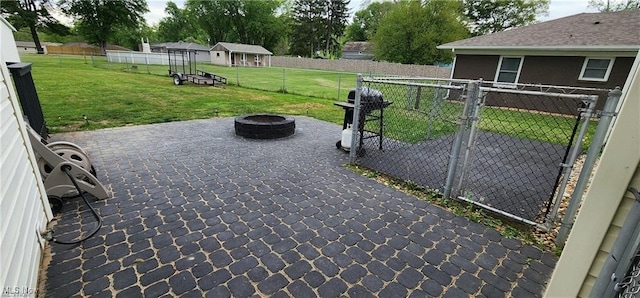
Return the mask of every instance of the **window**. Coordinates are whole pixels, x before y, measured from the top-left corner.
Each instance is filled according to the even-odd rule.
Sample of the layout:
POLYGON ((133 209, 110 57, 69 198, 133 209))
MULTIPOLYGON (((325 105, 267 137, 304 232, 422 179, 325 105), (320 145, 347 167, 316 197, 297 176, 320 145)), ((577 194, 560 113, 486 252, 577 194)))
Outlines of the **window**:
POLYGON ((256 62, 260 62, 260 56, 259 55, 255 55, 254 57, 254 61, 256 62))
POLYGON ((517 83, 519 76, 522 64, 523 57, 501 57, 496 74, 494 81, 496 82, 496 85, 507 86, 517 83))
POLYGON ((578 80, 597 81, 607 81, 612 67, 614 62, 614 58, 590 58, 586 57, 578 80))
POLYGON ((216 57, 220 57, 220 53, 218 51, 216 54, 216 57))

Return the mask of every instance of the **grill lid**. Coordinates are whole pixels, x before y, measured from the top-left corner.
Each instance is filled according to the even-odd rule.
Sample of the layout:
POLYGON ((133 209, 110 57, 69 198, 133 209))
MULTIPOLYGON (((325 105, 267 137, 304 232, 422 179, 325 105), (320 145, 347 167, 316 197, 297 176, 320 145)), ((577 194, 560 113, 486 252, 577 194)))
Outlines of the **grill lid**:
MULTIPOLYGON (((363 87, 361 93, 361 102, 381 102, 383 101, 383 97, 382 93, 378 90, 367 87, 363 87)), ((348 102, 350 103, 354 103, 355 99, 356 89, 351 89, 348 95, 348 102)))

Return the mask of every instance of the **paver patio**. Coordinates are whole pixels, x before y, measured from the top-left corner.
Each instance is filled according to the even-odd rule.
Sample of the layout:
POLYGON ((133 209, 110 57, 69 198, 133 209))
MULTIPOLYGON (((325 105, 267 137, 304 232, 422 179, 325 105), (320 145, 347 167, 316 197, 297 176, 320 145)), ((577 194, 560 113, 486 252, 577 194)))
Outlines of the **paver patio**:
MULTIPOLYGON (((233 118, 210 119, 62 134, 54 137, 77 143, 86 149, 98 171, 98 178, 112 190, 113 198, 94 203, 105 223, 95 237, 75 246, 52 244, 45 282, 46 296, 63 297, 84 295, 130 297, 148 296, 225 297, 277 296, 320 297, 426 297, 435 296, 540 297, 557 259, 553 254, 502 236, 494 230, 455 215, 346 169, 347 155, 334 148, 342 130, 340 126, 305 117, 295 117, 297 128, 294 137, 267 141, 242 139, 233 134, 233 118)), ((79 235, 79 230, 93 229, 95 220, 83 210, 81 219, 76 216, 77 209, 86 210, 78 199, 68 200, 55 228, 57 238, 68 240, 79 235)))

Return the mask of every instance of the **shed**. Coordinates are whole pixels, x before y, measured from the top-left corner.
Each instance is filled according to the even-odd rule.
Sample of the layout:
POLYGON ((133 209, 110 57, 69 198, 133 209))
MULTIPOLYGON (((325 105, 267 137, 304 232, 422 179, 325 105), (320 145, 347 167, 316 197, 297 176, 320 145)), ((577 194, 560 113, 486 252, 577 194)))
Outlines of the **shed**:
POLYGON ((640 190, 640 116, 640 59, 638 55, 623 91, 621 108, 606 145, 600 157, 599 164, 595 171, 590 185, 583 199, 582 206, 547 288, 545 297, 632 297, 623 294, 619 296, 613 289, 616 283, 624 284, 629 283, 629 287, 619 287, 623 291, 637 291, 640 280, 640 203, 628 189, 640 190), (616 280, 611 279, 615 271, 616 280))
POLYGON ((209 47, 202 45, 194 43, 178 42, 169 42, 165 43, 154 44, 150 46, 151 52, 156 53, 167 53, 168 49, 174 50, 178 50, 193 51, 195 54, 196 62, 204 62, 209 63, 211 60, 209 49, 209 47))
POLYGON ((2 41, 0 48, 0 128, 0 142, 3 148, 0 156, 0 287, 3 296, 28 297, 35 296, 38 279, 38 273, 45 244, 41 236, 52 216, 44 186, 41 180, 34 153, 31 147, 26 126, 6 63, 20 62, 12 31, 15 30, 5 19, 0 17, 0 34, 2 41))
MULTIPOLYGON (((584 13, 481 36, 461 40, 441 45, 439 49, 453 50, 455 56, 452 79, 483 79, 507 87, 516 83, 524 83, 612 89, 616 86, 624 86, 635 58, 640 48, 640 13, 636 11, 622 11, 624 12, 584 13)), ((604 104, 601 99, 599 105, 604 104)))
POLYGON ((355 41, 351 41, 345 43, 342 49, 342 59, 355 60, 374 60, 373 44, 370 42, 355 41))
POLYGON ((240 66, 271 67, 271 56, 273 53, 258 45, 239 44, 235 43, 219 42, 210 49, 211 55, 211 64, 234 66, 240 66))

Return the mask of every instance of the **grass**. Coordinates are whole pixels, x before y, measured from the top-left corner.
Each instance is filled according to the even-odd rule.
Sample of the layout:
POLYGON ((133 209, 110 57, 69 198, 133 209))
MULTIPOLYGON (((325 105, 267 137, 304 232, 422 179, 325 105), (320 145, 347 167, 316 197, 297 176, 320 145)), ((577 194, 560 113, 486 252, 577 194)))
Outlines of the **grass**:
MULTIPOLYGON (((460 116, 463 114, 463 102, 444 99, 447 90, 421 87, 421 99, 416 103, 414 87, 376 83, 371 83, 370 88, 382 90, 386 100, 394 102, 391 106, 385 110, 385 133, 387 137, 413 144, 455 133, 459 130, 460 116)), ((489 106, 484 106, 480 109, 478 125, 480 130, 553 144, 567 145, 576 121, 574 116, 555 114, 547 112, 532 111, 489 106)), ((584 148, 588 148, 598 122, 591 120, 588 126, 584 148)), ((375 129, 371 123, 369 129, 375 129)), ((519 95, 512 95, 515 99, 519 95)))
MULTIPOLYGON (((21 60, 33 63, 32 72, 47 124, 53 132, 84 130, 205 118, 231 116, 248 113, 275 113, 291 115, 304 115, 329 122, 342 123, 343 111, 332 105, 335 100, 331 99, 293 94, 253 90, 231 85, 224 88, 191 85, 175 86, 167 76, 126 71, 121 65, 107 64, 94 64, 81 57, 24 55, 21 60), (88 122, 83 121, 83 115, 87 116, 88 122)), ((314 81, 306 85, 316 85, 314 81)))
MULTIPOLYGON (((342 124, 343 110, 333 106, 333 101, 344 101, 349 90, 355 86, 355 74, 297 69, 229 67, 199 64, 197 68, 227 77, 229 84, 225 89, 201 86, 174 86, 167 74, 168 66, 156 65, 133 65, 122 63, 108 63, 104 57, 23 55, 23 61, 33 62, 33 73, 47 123, 53 132, 94 129, 110 127, 228 116, 250 113, 278 113, 292 115, 304 115, 338 124, 342 124), (83 115, 87 116, 88 122, 83 121, 83 115)), ((463 107, 459 102, 436 100, 446 93, 430 88, 422 88, 422 99, 417 109, 407 109, 407 105, 414 108, 415 104, 409 93, 415 94, 415 87, 411 90, 403 86, 374 84, 370 87, 382 90, 386 99, 394 102, 385 112, 385 136, 409 143, 417 143, 455 133, 458 129, 458 119, 463 107)), ((555 144, 566 144, 574 122, 574 118, 548 114, 484 107, 479 128, 488 131, 555 144)), ((590 123, 587 144, 596 127, 596 123, 590 123)), ((368 129, 375 130, 374 123, 370 122, 368 129)))

